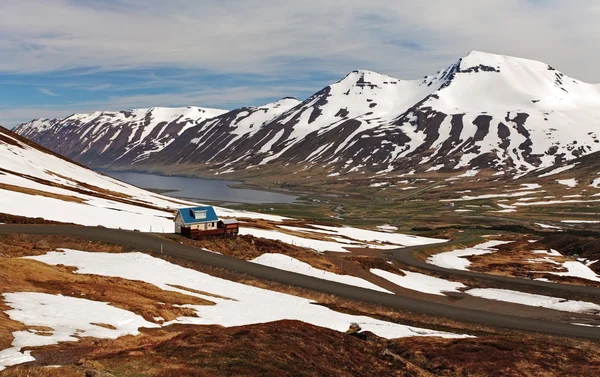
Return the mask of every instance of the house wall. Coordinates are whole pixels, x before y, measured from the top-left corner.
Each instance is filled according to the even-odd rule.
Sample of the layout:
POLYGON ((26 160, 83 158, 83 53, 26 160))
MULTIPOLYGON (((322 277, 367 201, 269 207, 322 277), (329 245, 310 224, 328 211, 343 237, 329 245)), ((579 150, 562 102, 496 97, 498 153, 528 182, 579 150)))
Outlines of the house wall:
POLYGON ((181 234, 181 228, 183 225, 183 221, 181 217, 178 212, 175 218, 174 225, 175 229, 175 233, 181 234))
POLYGON ((190 225, 191 230, 192 229, 203 230, 210 230, 217 229, 217 222, 209 222, 207 223, 194 224, 190 225))

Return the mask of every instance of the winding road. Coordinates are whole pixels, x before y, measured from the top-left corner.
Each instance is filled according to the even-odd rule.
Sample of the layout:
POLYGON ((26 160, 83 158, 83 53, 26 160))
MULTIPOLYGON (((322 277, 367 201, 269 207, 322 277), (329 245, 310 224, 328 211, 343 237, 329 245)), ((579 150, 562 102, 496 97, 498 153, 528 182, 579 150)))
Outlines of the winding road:
MULTIPOLYGON (((577 295, 583 295, 591 297, 600 298, 600 288, 578 285, 553 283, 505 276, 495 275, 477 272, 451 269, 438 266, 424 262, 415 258, 415 252, 421 249, 425 248, 430 245, 421 245, 391 250, 387 252, 394 260, 410 266, 429 271, 435 272, 445 277, 452 278, 458 276, 469 278, 479 279, 506 289, 514 289, 527 290, 537 294, 554 295, 559 293, 573 297, 577 297, 577 295)), ((439 246, 439 244, 431 244, 431 246, 439 246)))
MULTIPOLYGON (((428 301, 375 291, 325 280, 269 267, 179 244, 154 235, 137 232, 96 227, 89 227, 66 225, 0 225, 0 234, 12 233, 73 236, 126 246, 143 251, 158 253, 162 251, 166 255, 249 275, 259 278, 347 298, 381 305, 392 308, 465 322, 558 335, 596 339, 600 339, 600 328, 579 326, 562 323, 495 313, 446 305, 428 301)), ((398 257, 404 258, 401 252, 398 257)))

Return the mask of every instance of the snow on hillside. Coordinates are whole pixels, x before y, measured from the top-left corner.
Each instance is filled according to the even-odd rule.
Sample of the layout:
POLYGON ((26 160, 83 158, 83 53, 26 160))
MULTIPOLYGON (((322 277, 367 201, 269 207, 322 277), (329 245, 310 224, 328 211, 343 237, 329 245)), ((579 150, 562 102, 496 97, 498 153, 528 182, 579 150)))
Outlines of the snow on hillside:
POLYGON ((259 229, 242 226, 240 229, 240 234, 275 240, 321 252, 328 251, 347 252, 352 248, 394 249, 409 246, 448 242, 447 240, 423 237, 398 233, 383 232, 357 228, 348 226, 342 227, 338 227, 308 224, 311 228, 285 225, 278 226, 284 230, 306 234, 306 237, 302 237, 275 230, 259 229), (319 239, 310 238, 311 236, 319 239))
POLYGON ((77 273, 107 276, 147 282, 165 290, 176 291, 184 294, 197 296, 216 303, 214 306, 203 306, 189 305, 198 313, 198 317, 180 318, 176 322, 196 324, 220 324, 224 326, 235 326, 274 321, 282 319, 294 319, 340 331, 346 331, 352 322, 358 322, 364 330, 372 331, 379 336, 390 338, 406 336, 433 335, 456 337, 456 335, 447 333, 414 328, 361 316, 357 316, 340 313, 319 305, 314 305, 312 300, 233 282, 170 263, 161 259, 140 253, 126 253, 118 254, 65 250, 61 252, 51 252, 41 256, 28 257, 42 262, 55 265, 59 264, 76 267, 77 273), (198 292, 206 292, 211 295, 204 295, 198 292), (179 286, 189 289, 175 288, 179 286))
POLYGON ((329 176, 370 171, 385 174, 397 171, 440 171, 496 169, 520 174, 599 151, 600 87, 572 79, 543 62, 473 51, 437 73, 418 80, 401 80, 366 70, 353 71, 341 80, 320 90, 302 102, 288 98, 259 107, 244 107, 227 112, 200 110, 193 108, 175 110, 157 109, 112 113, 98 113, 50 121, 46 128, 36 121, 17 127, 16 131, 58 152, 92 166, 147 164, 154 165, 207 164, 218 173, 235 172, 272 163, 299 164, 299 171, 313 167, 325 167, 329 176))
POLYGON ((307 264, 287 255, 271 253, 265 253, 254 259, 251 262, 296 273, 315 277, 321 279, 338 282, 344 284, 390 293, 391 292, 365 280, 351 275, 342 275, 319 269, 307 264))
MULTIPOLYGON (((143 231, 172 232, 173 226, 172 218, 175 208, 194 204, 150 192, 125 183, 83 167, 24 142, 17 136, 6 130, 0 128, 0 203, 0 213, 71 223, 92 226, 100 225, 112 228, 135 229, 143 231)), ((226 217, 260 218, 274 221, 282 221, 283 217, 234 210, 216 207, 218 215, 226 217)))
POLYGON ((30 351, 20 351, 25 347, 38 347, 66 342, 76 342, 82 337, 91 337, 103 339, 116 339, 122 336, 139 334, 138 328, 155 328, 160 326, 145 320, 141 316, 113 306, 107 303, 72 297, 34 292, 16 292, 1 294, 5 304, 13 309, 6 311, 6 315, 13 320, 23 323, 28 326, 42 327, 52 329, 48 331, 17 331, 12 333, 14 338, 11 347, 0 351, 0 371, 8 366, 35 361, 30 351), (98 326, 102 324, 109 326, 98 326))
POLYGON ((370 272, 383 278, 399 286, 412 290, 429 294, 438 295, 443 295, 447 292, 459 292, 458 289, 467 287, 465 285, 459 282, 455 282, 411 271, 401 270, 404 275, 402 275, 379 269, 370 269, 370 272))
MULTIPOLYGON (((264 106, 244 108, 235 114, 235 119, 227 122, 231 133, 235 136, 225 148, 233 143, 243 137, 249 137, 258 132, 263 124, 271 120, 275 117, 299 104, 301 102, 293 98, 285 98, 278 101, 264 105, 264 106)), ((208 122, 204 125, 196 130, 197 134, 202 134, 205 130, 212 127, 224 119, 220 118, 208 122)), ((192 139, 192 142, 197 144, 197 148, 201 148, 204 144, 198 139, 192 139)))
POLYGON ((139 335, 139 328, 157 328, 174 324, 239 326, 276 321, 285 319, 302 321, 314 325, 344 332, 353 323, 357 323, 365 330, 385 338, 394 338, 414 336, 437 336, 445 338, 463 338, 471 336, 426 329, 383 321, 368 317, 341 313, 320 305, 311 300, 247 285, 219 278, 187 268, 141 253, 129 253, 115 254, 64 249, 43 255, 26 257, 46 264, 72 266, 76 268, 75 273, 97 275, 146 282, 167 291, 173 291, 207 300, 216 305, 182 305, 195 311, 198 316, 177 318, 169 322, 163 322, 162 318, 154 318, 157 323, 149 322, 139 315, 113 306, 109 303, 94 301, 82 298, 34 292, 12 292, 1 295, 9 309, 5 313, 11 319, 37 329, 14 331, 11 347, 0 351, 0 371, 9 366, 34 361, 31 351, 23 351, 22 348, 50 345, 62 342, 76 342, 82 337, 113 339, 127 335, 139 335))
POLYGON ((511 243, 506 241, 491 240, 475 246, 468 248, 455 250, 432 255, 427 260, 427 262, 440 267, 451 269, 464 270, 465 272, 472 263, 466 258, 472 256, 493 253, 497 251, 496 246, 511 243))
POLYGON ((490 300, 494 300, 546 308, 555 310, 579 313, 597 314, 600 313, 600 305, 589 302, 574 300, 567 300, 563 298, 548 296, 533 294, 522 292, 503 289, 489 288, 473 288, 464 292, 470 295, 490 300))

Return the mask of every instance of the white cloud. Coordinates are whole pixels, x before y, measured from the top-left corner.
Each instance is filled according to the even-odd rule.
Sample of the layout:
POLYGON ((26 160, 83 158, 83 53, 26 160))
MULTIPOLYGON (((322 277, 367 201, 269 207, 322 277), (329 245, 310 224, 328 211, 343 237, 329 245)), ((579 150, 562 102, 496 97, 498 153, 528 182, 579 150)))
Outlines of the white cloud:
POLYGON ((294 2, 283 0, 170 0, 112 0, 99 3, 87 0, 3 0, 0 15, 0 73, 14 74, 51 73, 56 77, 50 86, 62 95, 46 88, 36 89, 64 103, 48 106, 22 104, 15 108, 0 107, 0 124, 11 126, 38 117, 63 117, 71 113, 153 106, 179 106, 192 105, 230 108, 243 103, 258 103, 263 100, 319 90, 324 77, 340 77, 354 69, 369 69, 406 79, 417 78, 444 68, 472 49, 541 60, 573 77, 590 82, 600 82, 600 74, 596 62, 600 60, 600 6, 593 0, 570 2, 558 0, 455 0, 450 3, 440 0, 371 0, 367 2, 336 0, 299 0, 294 2), (183 74, 164 77, 149 76, 122 82, 80 79, 100 76, 108 71, 127 70, 132 74, 165 68, 175 69, 183 74), (253 78, 247 82, 223 83, 221 87, 190 87, 189 83, 201 80, 202 74, 253 78), (100 100, 83 102, 68 94, 69 87, 95 92, 97 96, 113 95, 100 100), (133 93, 155 92, 167 84, 172 86, 166 93, 129 95, 133 93), (71 76, 74 69, 82 76, 71 76))
POLYGON ((285 97, 291 92, 309 90, 311 88, 286 86, 256 88, 246 87, 207 88, 200 90, 177 93, 151 94, 120 96, 112 96, 107 99, 90 101, 82 101, 67 105, 61 104, 42 106, 0 107, 0 125, 10 128, 24 122, 39 118, 62 118, 75 113, 87 113, 99 110, 114 111, 136 108, 152 107, 167 106, 187 106, 216 107, 218 103, 225 108, 232 108, 262 99, 265 104, 269 99, 285 97))
POLYGON ((39 88, 39 91, 44 94, 50 96, 58 96, 60 95, 56 93, 49 89, 45 88, 39 88))
POLYGON ((454 1, 450 3, 439 0, 420 1, 376 0, 365 2, 306 0, 292 2, 281 0, 209 0, 205 1, 113 0, 99 6, 90 1, 46 0, 4 0, 0 14, 0 70, 11 72, 34 72, 86 67, 109 69, 174 66, 226 73, 253 73, 280 76, 318 71, 332 72, 339 75, 356 68, 366 68, 405 78, 414 78, 444 67, 453 60, 473 49, 543 60, 570 75, 588 81, 600 81, 595 62, 600 58, 600 39, 599 6, 592 0, 569 2, 556 0, 454 1))

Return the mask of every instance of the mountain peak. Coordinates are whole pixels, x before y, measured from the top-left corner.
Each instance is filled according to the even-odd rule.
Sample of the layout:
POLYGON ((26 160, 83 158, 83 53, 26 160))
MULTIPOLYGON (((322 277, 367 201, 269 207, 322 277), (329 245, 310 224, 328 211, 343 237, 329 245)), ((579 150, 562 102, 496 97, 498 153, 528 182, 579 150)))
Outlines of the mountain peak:
POLYGON ((501 72, 502 68, 511 69, 527 69, 537 71, 543 71, 548 69, 548 65, 539 61, 528 59, 504 55, 490 53, 474 50, 473 50, 459 60, 459 62, 461 71, 490 71, 501 72), (475 68, 479 66, 479 70, 475 68))
POLYGON ((388 84, 397 84, 400 80, 390 76, 373 71, 361 69, 352 71, 333 86, 349 89, 353 87, 361 87, 380 88, 388 84))

